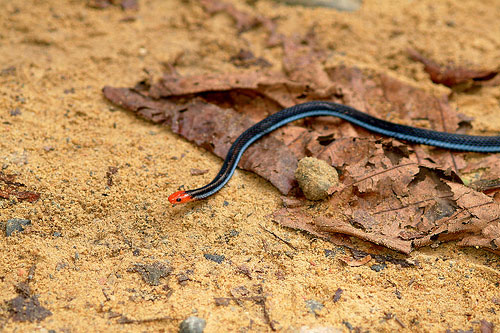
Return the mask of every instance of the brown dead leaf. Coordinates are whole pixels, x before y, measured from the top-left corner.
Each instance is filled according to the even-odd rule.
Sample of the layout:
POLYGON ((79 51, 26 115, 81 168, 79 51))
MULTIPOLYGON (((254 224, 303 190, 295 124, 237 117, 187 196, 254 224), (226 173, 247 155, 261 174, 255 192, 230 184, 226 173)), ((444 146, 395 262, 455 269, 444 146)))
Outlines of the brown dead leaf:
POLYGON ((340 258, 341 261, 352 267, 358 267, 364 265, 368 263, 372 260, 372 257, 369 255, 367 255, 360 259, 349 257, 340 258))
POLYGON ((376 244, 384 246, 391 249, 405 253, 411 253, 411 242, 399 239, 398 237, 391 237, 391 235, 384 235, 373 232, 366 232, 350 224, 349 221, 318 216, 314 219, 314 223, 317 229, 326 235, 333 234, 342 234, 356 237, 365 240, 370 241, 376 244))
POLYGON ((32 191, 24 190, 19 190, 20 187, 25 187, 26 185, 22 183, 16 182, 15 181, 17 175, 11 174, 6 174, 0 171, 0 198, 6 199, 10 199, 11 196, 14 197, 19 201, 27 201, 31 203, 35 202, 40 198, 40 194, 36 192, 32 191))
POLYGON ((430 75, 431 80, 435 83, 442 84, 446 86, 451 87, 464 83, 469 83, 480 84, 485 81, 493 79, 498 74, 499 70, 484 70, 470 69, 465 67, 449 65, 450 66, 442 66, 413 49, 409 49, 408 53, 411 59, 422 63, 426 72, 430 75))
POLYGON ((12 196, 16 197, 18 201, 27 201, 31 203, 32 203, 36 201, 40 198, 40 194, 32 191, 17 191, 12 188, 6 188, 8 189, 0 190, 0 198, 7 199, 9 199, 11 195, 12 196))
POLYGON ((305 231, 311 234, 327 240, 336 245, 342 246, 351 244, 347 237, 341 234, 330 233, 322 231, 316 224, 312 216, 304 211, 302 208, 281 208, 273 213, 272 219, 281 225, 291 228, 305 231))

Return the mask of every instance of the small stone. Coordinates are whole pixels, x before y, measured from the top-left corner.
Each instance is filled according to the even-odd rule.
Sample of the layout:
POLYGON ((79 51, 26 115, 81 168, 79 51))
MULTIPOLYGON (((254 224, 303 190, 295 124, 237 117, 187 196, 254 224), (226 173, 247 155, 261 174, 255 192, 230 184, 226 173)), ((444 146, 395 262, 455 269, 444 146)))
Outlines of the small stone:
POLYGON ((180 325, 180 333, 201 333, 203 332, 206 325, 206 321, 203 319, 195 316, 191 316, 184 320, 180 325))
POLYGON ((324 200, 328 195, 328 190, 339 183, 337 170, 324 161, 311 157, 307 157, 302 159, 298 162, 298 166, 295 172, 295 177, 306 198, 310 200, 324 200))
POLYGON ((347 327, 349 331, 351 331, 355 328, 348 322, 346 321, 343 321, 343 324, 347 327))
POLYGON ((14 66, 9 66, 11 67, 2 68, 4 69, 0 70, 0 76, 6 76, 12 74, 14 74, 16 71, 16 67, 14 66))
POLYGON ((335 258, 336 252, 332 250, 326 249, 324 251, 325 257, 330 258, 335 258))
POLYGON ((60 262, 56 264, 55 270, 58 271, 59 271, 65 268, 66 266, 67 268, 67 264, 63 262, 60 262))
POLYGON ((321 303, 315 300, 310 299, 312 300, 307 300, 305 301, 310 313, 317 315, 317 312, 323 309, 324 305, 321 303))
POLYGON ((21 115, 21 112, 19 108, 15 108, 15 109, 10 110, 10 115, 13 116, 21 115))
POLYGON ((6 224, 5 230, 6 234, 7 237, 11 236, 13 232, 17 231, 20 232, 25 231, 24 226, 31 225, 31 220, 14 218, 15 219, 9 219, 6 224))
POLYGON ((385 264, 375 264, 370 267, 373 271, 379 272, 387 267, 387 265, 385 264))
POLYGON ((219 264, 220 264, 225 260, 225 256, 224 255, 208 254, 204 254, 205 259, 207 259, 215 262, 219 264))

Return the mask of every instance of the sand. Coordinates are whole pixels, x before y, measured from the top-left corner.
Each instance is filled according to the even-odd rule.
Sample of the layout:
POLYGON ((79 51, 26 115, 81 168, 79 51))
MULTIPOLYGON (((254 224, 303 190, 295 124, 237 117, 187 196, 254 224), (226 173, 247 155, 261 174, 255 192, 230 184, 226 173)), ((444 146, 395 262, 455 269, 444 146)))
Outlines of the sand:
MULTIPOLYGON (((159 77, 166 69, 166 64, 175 62, 179 74, 224 73, 238 70, 227 60, 243 47, 268 60, 276 70, 281 70, 281 47, 266 48, 266 32, 260 27, 238 35, 233 21, 226 14, 208 15, 196 1, 167 0, 140 1, 138 11, 122 11, 117 5, 101 10, 87 7, 84 1, 0 1, 0 164, 4 173, 18 175, 16 180, 41 195, 37 202, 0 199, 0 330, 7 332, 175 331, 186 317, 197 316, 206 320, 205 332, 238 331, 296 331, 307 328, 327 327, 340 330, 429 332, 460 329, 477 331, 488 322, 500 326, 500 265, 498 256, 481 250, 459 248, 453 243, 417 250, 406 258, 417 263, 416 267, 404 268, 391 264, 377 272, 372 264, 349 267, 341 259, 351 252, 301 232, 280 227, 268 216, 281 205, 279 192, 258 176, 238 170, 228 186, 217 195, 204 202, 171 208, 166 198, 183 183, 188 189, 207 183, 217 172, 222 160, 161 127, 144 121, 106 101, 100 92, 104 85, 131 87, 142 79, 159 77), (20 282, 27 282, 41 305, 53 313, 39 322, 15 321, 8 307, 20 282), (6 238, 3 225, 12 217, 32 220, 25 231, 6 238), (143 281, 139 267, 155 263, 164 269, 165 276, 156 281, 143 281), (202 176, 190 176, 192 168, 211 170, 202 176), (242 297, 217 305, 216 298, 242 297), (343 290, 339 300, 333 301, 337 289, 343 290), (290 246, 267 231, 287 240, 290 246), (109 167, 119 170, 113 175, 109 167)), ((335 51, 328 62, 353 64, 397 76, 438 94, 450 90, 431 83, 421 64, 409 60, 405 52, 408 47, 420 48, 437 61, 496 68, 500 62, 500 3, 496 1, 401 1, 393 2, 365 1, 361 10, 351 13, 315 8, 290 7, 270 1, 233 1, 237 8, 275 18, 281 33, 304 35, 314 26, 321 47, 335 51)), ((451 101, 465 114, 474 117, 474 131, 500 131, 500 86, 454 94, 451 101)))

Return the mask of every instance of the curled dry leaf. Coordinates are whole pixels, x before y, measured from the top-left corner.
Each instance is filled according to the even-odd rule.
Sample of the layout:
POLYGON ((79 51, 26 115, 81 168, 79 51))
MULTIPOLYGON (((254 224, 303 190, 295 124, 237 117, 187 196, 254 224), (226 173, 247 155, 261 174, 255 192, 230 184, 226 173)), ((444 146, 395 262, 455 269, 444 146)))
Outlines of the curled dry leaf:
POLYGON ((431 80, 435 83, 442 84, 446 86, 451 87, 458 85, 458 84, 474 82, 477 84, 490 80, 496 77, 499 71, 497 70, 483 70, 471 69, 459 66, 441 66, 433 60, 426 57, 414 49, 409 49, 408 53, 411 59, 422 63, 426 72, 430 75, 431 80))

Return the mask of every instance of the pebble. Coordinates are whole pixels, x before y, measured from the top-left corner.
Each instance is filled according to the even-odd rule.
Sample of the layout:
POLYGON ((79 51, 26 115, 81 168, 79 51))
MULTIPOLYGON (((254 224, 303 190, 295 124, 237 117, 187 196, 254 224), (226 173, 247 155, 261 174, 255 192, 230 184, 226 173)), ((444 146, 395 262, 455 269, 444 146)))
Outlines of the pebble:
POLYGON ((328 195, 328 190, 333 186, 337 185, 339 181, 337 170, 324 161, 311 157, 305 157, 299 161, 295 173, 295 177, 306 198, 310 200, 324 200, 328 195))
POLYGON ((330 258, 335 258, 336 253, 337 252, 332 250, 326 249, 324 251, 325 257, 330 258))
POLYGON ((375 264, 370 267, 373 271, 379 272, 387 267, 387 265, 385 264, 375 264))
POLYGON ((10 110, 10 115, 13 116, 21 115, 21 112, 19 108, 15 108, 15 109, 10 110))
POLYGON ((306 305, 309 310, 310 313, 317 315, 317 312, 323 309, 324 305, 318 301, 311 299, 312 300, 307 300, 305 301, 306 305))
POLYGON ((206 325, 206 321, 203 319, 195 316, 191 316, 184 320, 180 325, 180 333, 201 333, 203 332, 206 325))
POLYGON ((204 254, 205 259, 207 259, 215 262, 219 264, 220 264, 225 260, 225 256, 224 255, 208 254, 204 254))
POLYGON ((17 231, 20 232, 24 231, 24 226, 31 225, 31 220, 25 219, 13 218, 15 219, 9 219, 6 224, 5 230, 6 234, 7 237, 11 236, 13 232, 17 231))

